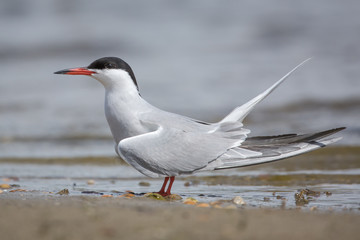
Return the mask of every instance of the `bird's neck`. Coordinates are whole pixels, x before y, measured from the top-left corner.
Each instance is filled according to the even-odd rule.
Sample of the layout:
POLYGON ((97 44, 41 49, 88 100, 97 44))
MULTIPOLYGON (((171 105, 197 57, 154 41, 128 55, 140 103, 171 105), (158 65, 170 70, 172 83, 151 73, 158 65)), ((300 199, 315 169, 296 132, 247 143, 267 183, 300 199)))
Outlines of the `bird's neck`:
POLYGON ((140 121, 139 116, 141 113, 149 110, 150 106, 140 95, 135 85, 130 86, 113 86, 109 88, 106 87, 105 100, 105 114, 113 136, 115 141, 117 144, 123 139, 129 137, 138 135, 146 132, 140 121))

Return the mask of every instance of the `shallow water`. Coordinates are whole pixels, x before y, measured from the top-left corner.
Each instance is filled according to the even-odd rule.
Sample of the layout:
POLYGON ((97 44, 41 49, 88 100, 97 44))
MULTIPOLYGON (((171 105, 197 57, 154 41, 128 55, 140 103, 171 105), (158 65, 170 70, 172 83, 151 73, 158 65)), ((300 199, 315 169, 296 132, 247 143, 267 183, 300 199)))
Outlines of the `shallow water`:
MULTIPOLYGON (((71 196, 87 195, 98 197, 104 194, 110 194, 114 196, 119 196, 129 190, 140 196, 144 193, 159 190, 163 179, 150 179, 143 176, 130 167, 124 165, 108 166, 82 165, 74 165, 66 166, 62 165, 32 164, 0 164, 0 182, 5 183, 6 178, 10 177, 9 184, 18 184, 13 189, 24 189, 28 192, 16 192, 12 193, 5 190, 0 197, 17 198, 41 197, 54 194, 65 188, 69 189, 71 196), (141 186, 139 182, 146 182, 151 186, 141 186), (88 184, 89 180, 93 180, 93 184, 88 184)), ((316 209, 322 211, 345 211, 360 212, 360 184, 313 184, 309 186, 304 185, 300 182, 289 185, 285 183, 281 186, 275 186, 270 183, 264 185, 260 184, 250 185, 234 185, 208 184, 200 179, 201 177, 212 176, 230 176, 234 178, 247 176, 290 175, 303 174, 303 171, 276 171, 268 169, 262 170, 230 170, 197 174, 189 183, 186 178, 178 177, 173 186, 173 192, 179 194, 184 198, 192 197, 202 202, 210 202, 218 200, 230 200, 236 196, 241 196, 245 201, 247 207, 297 208, 294 195, 301 189, 307 188, 321 193, 319 197, 315 197, 307 204, 299 208, 305 210, 316 209), (332 192, 329 196, 324 192, 332 192)), ((320 173, 327 174, 360 175, 360 169, 351 169, 347 170, 327 171, 320 173)), ((318 170, 310 173, 319 174, 318 170)))
POLYGON ((61 1, 54 0, 42 1, 3 1, 0 7, 0 28, 4 34, 0 39, 0 157, 12 156, 28 157, 114 155, 113 144, 103 111, 103 87, 90 78, 76 76, 70 77, 53 75, 54 71, 70 67, 85 66, 97 58, 111 55, 121 57, 130 63, 137 77, 142 96, 151 103, 163 109, 207 121, 216 121, 236 107, 263 91, 301 61, 309 57, 314 58, 300 69, 250 114, 246 126, 252 130, 254 135, 307 132, 343 126, 348 127, 340 144, 360 145, 360 93, 360 54, 358 43, 360 36, 358 16, 359 1, 340 2, 333 0, 286 2, 279 0, 260 1, 231 1, 225 4, 219 1, 151 1, 124 1, 110 0, 105 4, 95 0, 61 1))

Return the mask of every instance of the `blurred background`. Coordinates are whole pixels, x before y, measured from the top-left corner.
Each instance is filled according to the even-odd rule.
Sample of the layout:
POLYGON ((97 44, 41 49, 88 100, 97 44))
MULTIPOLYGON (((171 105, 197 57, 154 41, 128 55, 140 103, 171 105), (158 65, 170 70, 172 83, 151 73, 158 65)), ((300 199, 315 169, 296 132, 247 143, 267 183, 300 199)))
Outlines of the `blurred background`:
POLYGON ((344 126, 348 129, 340 134, 345 137, 339 144, 360 145, 360 32, 359 1, 352 0, 286 1, 282 0, 246 1, 166 1, 162 0, 150 1, 140 0, 136 1, 36 0, 2 0, 0 6, 0 157, 30 157, 115 155, 113 142, 104 114, 103 106, 104 90, 99 83, 89 77, 53 75, 53 72, 64 68, 86 66, 99 57, 116 56, 128 62, 134 70, 142 96, 152 104, 163 109, 210 122, 219 120, 234 108, 260 93, 302 61, 312 56, 312 60, 304 65, 252 112, 246 120, 246 126, 252 130, 252 135, 260 135, 315 131, 344 126))

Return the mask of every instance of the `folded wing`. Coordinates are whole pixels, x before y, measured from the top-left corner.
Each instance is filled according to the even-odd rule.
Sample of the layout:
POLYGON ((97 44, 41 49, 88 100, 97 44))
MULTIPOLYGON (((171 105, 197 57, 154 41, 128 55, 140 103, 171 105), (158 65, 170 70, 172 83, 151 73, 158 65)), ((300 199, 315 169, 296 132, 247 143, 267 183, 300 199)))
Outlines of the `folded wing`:
MULTIPOLYGON (((153 177, 148 171, 152 172, 160 176, 176 176, 180 174, 188 174, 206 167, 210 163, 222 155, 229 149, 239 146, 243 139, 231 138, 206 132, 198 132, 186 131, 175 128, 169 128, 159 127, 156 131, 125 139, 119 142, 118 149, 120 154, 125 160, 139 171, 146 175, 153 177)), ((247 150, 250 154, 253 150, 247 150)))

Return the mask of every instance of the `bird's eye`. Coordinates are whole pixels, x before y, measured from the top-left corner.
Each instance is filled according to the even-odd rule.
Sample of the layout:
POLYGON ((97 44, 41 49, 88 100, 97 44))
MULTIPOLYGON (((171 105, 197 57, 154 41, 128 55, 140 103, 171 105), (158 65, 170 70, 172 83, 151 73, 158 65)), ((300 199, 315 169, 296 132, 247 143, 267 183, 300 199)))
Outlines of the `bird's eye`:
POLYGON ((115 68, 115 65, 112 63, 105 63, 105 68, 108 69, 115 68))

